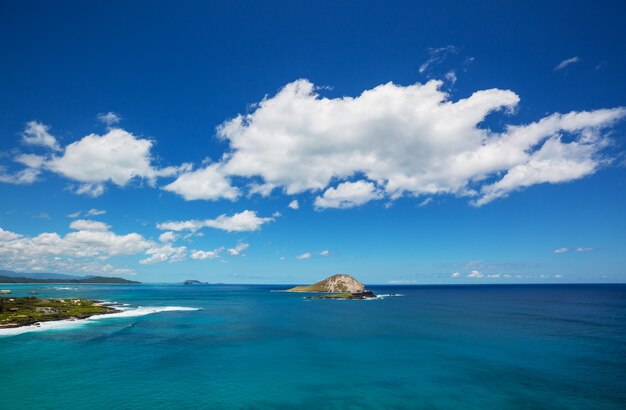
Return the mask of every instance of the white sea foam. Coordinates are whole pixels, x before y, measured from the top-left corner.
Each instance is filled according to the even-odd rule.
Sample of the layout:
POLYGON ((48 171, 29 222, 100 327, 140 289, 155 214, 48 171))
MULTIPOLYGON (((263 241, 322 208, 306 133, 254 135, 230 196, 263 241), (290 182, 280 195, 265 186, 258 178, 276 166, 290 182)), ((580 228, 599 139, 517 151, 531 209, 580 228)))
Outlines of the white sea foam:
POLYGON ((125 308, 120 312, 109 314, 95 315, 85 319, 70 319, 64 320, 43 322, 33 325, 14 328, 8 328, 0 329, 0 337, 20 335, 24 333, 37 332, 49 330, 62 330, 79 327, 91 321, 102 320, 112 318, 127 318, 143 316, 155 313, 177 311, 193 311, 200 310, 200 308, 185 307, 177 306, 153 307, 140 307, 136 308, 125 308))

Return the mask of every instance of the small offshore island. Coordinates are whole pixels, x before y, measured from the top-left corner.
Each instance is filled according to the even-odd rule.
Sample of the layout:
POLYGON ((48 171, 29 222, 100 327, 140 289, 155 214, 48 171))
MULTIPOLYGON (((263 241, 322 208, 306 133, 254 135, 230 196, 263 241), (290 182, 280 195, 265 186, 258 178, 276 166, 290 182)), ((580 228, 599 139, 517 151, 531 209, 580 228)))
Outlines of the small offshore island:
POLYGON ((121 311, 106 305, 99 301, 82 299, 60 299, 28 297, 0 297, 0 329, 7 328, 12 328, 33 325, 41 322, 74 319, 85 319, 92 316, 115 313, 121 312, 121 311))
POLYGON ((378 297, 372 291, 366 290, 364 284, 360 282, 350 275, 344 274, 336 274, 314 284, 306 286, 297 286, 286 291, 289 292, 318 293, 326 293, 325 295, 317 296, 310 296, 305 298, 314 299, 332 299, 355 300, 370 299, 378 297))

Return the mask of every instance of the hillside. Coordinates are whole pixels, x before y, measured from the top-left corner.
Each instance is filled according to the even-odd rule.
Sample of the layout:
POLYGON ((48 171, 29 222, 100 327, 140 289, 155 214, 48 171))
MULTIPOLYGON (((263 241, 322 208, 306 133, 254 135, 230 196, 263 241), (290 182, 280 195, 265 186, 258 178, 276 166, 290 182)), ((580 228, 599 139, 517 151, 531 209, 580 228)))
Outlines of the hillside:
POLYGON ((49 284, 53 283, 60 284, 139 284, 142 282, 128 280, 123 278, 113 277, 89 277, 77 279, 40 279, 24 277, 16 277, 0 276, 0 283, 14 283, 18 284, 20 283, 49 284))
POLYGON ((364 292, 365 288, 363 284, 350 275, 344 274, 336 274, 314 284, 306 286, 297 286, 286 291, 292 292, 325 292, 329 293, 338 292, 359 293, 364 292))

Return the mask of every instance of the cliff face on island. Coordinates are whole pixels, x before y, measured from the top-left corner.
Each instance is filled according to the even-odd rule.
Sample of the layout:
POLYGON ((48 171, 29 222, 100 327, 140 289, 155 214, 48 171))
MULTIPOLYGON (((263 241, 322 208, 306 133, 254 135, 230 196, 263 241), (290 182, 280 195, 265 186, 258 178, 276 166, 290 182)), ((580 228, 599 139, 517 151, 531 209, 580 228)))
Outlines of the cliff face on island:
POLYGON ((325 292, 330 293, 335 292, 360 293, 364 292, 365 288, 363 284, 351 276, 346 274, 337 274, 332 276, 314 284, 306 286, 297 286, 286 291, 292 292, 325 292))

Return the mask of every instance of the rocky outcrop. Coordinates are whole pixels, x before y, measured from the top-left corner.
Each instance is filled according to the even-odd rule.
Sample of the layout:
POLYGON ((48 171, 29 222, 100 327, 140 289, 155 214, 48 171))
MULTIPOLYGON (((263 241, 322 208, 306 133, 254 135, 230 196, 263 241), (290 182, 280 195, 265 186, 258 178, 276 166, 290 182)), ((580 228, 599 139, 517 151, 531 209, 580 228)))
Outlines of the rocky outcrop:
POLYGON ((333 293, 337 292, 344 293, 363 293, 365 289, 364 285, 353 277, 346 274, 337 274, 332 276, 314 284, 306 286, 297 286, 286 291, 292 292, 316 292, 333 293))
POLYGON ((305 298, 309 299, 328 299, 351 300, 355 300, 372 299, 377 297, 372 291, 366 290, 364 292, 354 293, 335 293, 327 294, 319 296, 309 296, 305 298))

